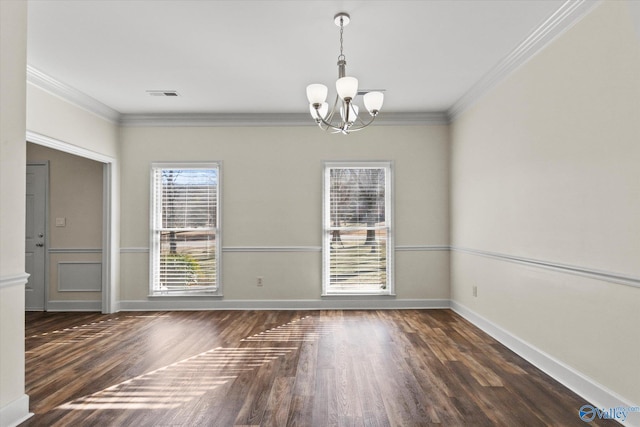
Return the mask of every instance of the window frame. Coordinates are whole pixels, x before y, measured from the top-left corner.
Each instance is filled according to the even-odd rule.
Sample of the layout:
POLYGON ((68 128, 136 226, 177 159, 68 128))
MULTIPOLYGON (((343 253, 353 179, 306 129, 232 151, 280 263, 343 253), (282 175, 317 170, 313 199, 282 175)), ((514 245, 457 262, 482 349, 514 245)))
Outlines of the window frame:
POLYGON ((395 266, 394 255, 395 250, 394 241, 395 230, 394 219, 394 208, 393 161, 325 161, 323 168, 322 210, 323 208, 322 228, 322 296, 395 296, 394 264, 395 266), (330 212, 330 195, 331 185, 330 180, 331 170, 337 168, 348 168, 357 169, 364 168, 385 169, 385 218, 387 235, 386 248, 386 288, 359 291, 355 290, 346 291, 333 289, 330 284, 330 251, 331 247, 330 212))
POLYGON ((187 161, 185 162, 152 162, 150 169, 150 193, 149 232, 150 236, 149 259, 149 297, 210 297, 223 295, 222 276, 222 234, 221 230, 222 214, 222 161, 195 162, 187 161), (155 288, 155 267, 159 265, 160 249, 159 250, 161 228, 156 229, 156 223, 157 203, 159 199, 155 186, 155 170, 161 170, 174 169, 217 169, 216 222, 214 229, 215 237, 215 252, 216 264, 215 281, 216 285, 215 290, 205 290, 193 292, 183 291, 165 291, 155 288))

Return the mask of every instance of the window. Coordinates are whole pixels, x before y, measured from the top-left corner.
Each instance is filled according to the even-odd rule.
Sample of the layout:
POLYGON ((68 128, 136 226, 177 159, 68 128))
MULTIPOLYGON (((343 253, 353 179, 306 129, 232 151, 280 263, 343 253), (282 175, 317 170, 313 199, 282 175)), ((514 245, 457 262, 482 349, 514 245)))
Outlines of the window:
POLYGON ((151 244, 150 259, 151 295, 220 295, 219 269, 220 263, 220 243, 219 232, 220 168, 218 163, 193 163, 173 164, 152 163, 151 192, 151 244))
POLYGON ((325 164, 324 176, 323 233, 323 295, 350 294, 393 294, 392 250, 391 162, 341 162, 325 164))

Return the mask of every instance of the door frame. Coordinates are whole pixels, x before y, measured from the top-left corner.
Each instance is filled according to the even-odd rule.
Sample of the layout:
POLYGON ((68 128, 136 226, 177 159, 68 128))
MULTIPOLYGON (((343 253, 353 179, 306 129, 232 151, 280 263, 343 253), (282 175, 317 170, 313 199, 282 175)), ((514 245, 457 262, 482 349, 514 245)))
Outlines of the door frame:
POLYGON ((44 263, 43 280, 44 292, 43 311, 47 312, 49 297, 49 268, 50 264, 49 243, 49 222, 50 208, 49 204, 50 178, 50 164, 48 160, 46 161, 41 161, 27 162, 27 166, 45 166, 46 170, 45 189, 45 199, 44 232, 45 237, 44 240, 44 263))
POLYGON ((51 137, 27 130, 26 135, 26 141, 43 146, 103 163, 103 200, 102 207, 103 211, 102 234, 102 294, 101 309, 102 313, 113 313, 117 311, 115 298, 116 294, 117 262, 119 247, 114 235, 118 216, 117 205, 114 201, 114 193, 117 188, 117 164, 115 158, 80 147, 51 137))

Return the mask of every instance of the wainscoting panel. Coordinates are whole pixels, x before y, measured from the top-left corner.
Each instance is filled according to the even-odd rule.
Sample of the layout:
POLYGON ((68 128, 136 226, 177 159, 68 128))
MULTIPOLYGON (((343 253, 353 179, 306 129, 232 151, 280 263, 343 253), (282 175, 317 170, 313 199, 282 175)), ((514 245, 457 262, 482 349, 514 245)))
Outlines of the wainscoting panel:
POLYGON ((77 292, 79 291, 94 292, 102 290, 102 262, 58 262, 58 291, 63 292, 77 292))

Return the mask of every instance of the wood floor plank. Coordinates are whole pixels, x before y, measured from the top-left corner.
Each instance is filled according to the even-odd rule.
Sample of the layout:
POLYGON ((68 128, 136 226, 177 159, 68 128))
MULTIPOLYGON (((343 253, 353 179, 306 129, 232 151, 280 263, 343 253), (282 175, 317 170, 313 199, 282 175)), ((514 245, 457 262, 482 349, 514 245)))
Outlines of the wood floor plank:
POLYGON ((278 376, 275 380, 270 392, 268 401, 262 424, 263 426, 274 427, 286 425, 287 420, 291 403, 291 399, 294 382, 294 377, 286 377, 278 376))
MULTIPOLYGON (((90 313, 27 313, 25 329, 26 389, 34 415, 21 426, 116 426, 120 427, 171 426, 323 426, 584 426, 577 412, 586 402, 450 310, 372 310, 292 311, 125 312, 109 315, 90 313)), ((595 419, 590 426, 618 425, 614 421, 595 419)))

